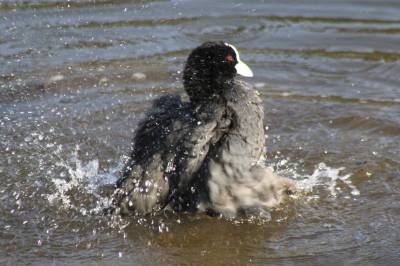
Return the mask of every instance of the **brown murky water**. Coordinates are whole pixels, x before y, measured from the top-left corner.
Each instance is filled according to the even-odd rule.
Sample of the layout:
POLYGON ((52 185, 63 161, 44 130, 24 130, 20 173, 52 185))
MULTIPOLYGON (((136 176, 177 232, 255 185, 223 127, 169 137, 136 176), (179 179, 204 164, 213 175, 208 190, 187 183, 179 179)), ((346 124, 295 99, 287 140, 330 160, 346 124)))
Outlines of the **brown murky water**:
POLYGON ((370 265, 400 265, 400 2, 364 0, 336 1, 179 1, 112 1, 2 0, 0 4, 0 210, 0 265, 93 265, 370 265), (114 221, 98 214, 110 193, 109 186, 117 179, 123 156, 128 154, 136 125, 153 98, 165 92, 183 92, 179 73, 190 50, 204 41, 220 39, 238 46, 242 57, 255 72, 255 77, 249 80, 263 95, 268 136, 267 163, 283 175, 298 180, 308 192, 306 196, 291 201, 265 219, 227 221, 202 215, 165 215, 137 221, 114 221))

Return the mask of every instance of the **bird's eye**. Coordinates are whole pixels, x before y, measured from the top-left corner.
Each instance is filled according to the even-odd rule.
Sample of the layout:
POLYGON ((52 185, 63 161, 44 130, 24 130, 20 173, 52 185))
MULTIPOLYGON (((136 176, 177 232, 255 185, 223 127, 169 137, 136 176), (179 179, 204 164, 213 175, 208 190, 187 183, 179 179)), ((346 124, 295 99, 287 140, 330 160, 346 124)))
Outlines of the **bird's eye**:
POLYGON ((231 55, 227 55, 225 59, 227 62, 233 64, 235 61, 234 57, 231 55))

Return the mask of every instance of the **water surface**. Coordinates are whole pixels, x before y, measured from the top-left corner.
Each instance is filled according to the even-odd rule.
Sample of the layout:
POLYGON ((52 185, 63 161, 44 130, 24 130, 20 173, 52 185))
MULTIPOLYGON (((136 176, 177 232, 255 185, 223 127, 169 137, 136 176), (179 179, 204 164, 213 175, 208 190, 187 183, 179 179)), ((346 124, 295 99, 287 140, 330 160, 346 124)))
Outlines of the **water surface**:
POLYGON ((2 0, 0 4, 0 161, 0 265, 94 265, 380 265, 400 265, 400 260, 400 77, 400 3, 396 1, 325 1, 321 0, 307 1, 116 1, 2 0), (206 40, 223 40, 237 46, 243 59, 253 68, 255 78, 247 80, 255 85, 263 97, 268 137, 267 164, 283 175, 300 181, 309 193, 271 212, 271 218, 228 221, 200 215, 168 215, 133 221, 116 221, 98 214, 110 192, 108 188, 118 177, 124 158, 129 152, 135 127, 154 97, 167 92, 183 93, 180 70, 190 50, 206 40))

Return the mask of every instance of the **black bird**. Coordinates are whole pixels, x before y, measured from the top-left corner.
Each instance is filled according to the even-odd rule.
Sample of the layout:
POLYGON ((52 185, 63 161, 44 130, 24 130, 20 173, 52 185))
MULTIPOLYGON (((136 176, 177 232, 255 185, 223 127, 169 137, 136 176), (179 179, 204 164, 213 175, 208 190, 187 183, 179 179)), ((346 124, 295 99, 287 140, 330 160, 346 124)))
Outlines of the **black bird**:
POLYGON ((269 170, 257 164, 264 151, 265 137, 263 120, 264 116, 262 102, 257 93, 249 84, 236 78, 237 74, 247 77, 253 77, 251 69, 241 61, 237 49, 232 45, 222 42, 206 42, 192 51, 185 65, 183 79, 185 89, 189 97, 189 102, 182 101, 179 95, 165 95, 153 101, 153 106, 139 125, 134 140, 134 146, 130 159, 126 165, 121 178, 117 183, 113 201, 114 208, 121 214, 142 214, 155 213, 167 207, 177 211, 192 211, 203 210, 230 216, 236 215, 238 211, 248 208, 267 208, 276 206, 293 186, 292 181, 275 175, 269 170))

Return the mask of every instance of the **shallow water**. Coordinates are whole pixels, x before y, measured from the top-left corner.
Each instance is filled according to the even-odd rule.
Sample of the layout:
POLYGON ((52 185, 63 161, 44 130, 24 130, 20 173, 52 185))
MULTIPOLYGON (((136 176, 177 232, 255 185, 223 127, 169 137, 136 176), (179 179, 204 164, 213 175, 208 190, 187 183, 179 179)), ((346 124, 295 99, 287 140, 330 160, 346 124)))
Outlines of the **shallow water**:
POLYGON ((0 264, 43 265, 49 264, 152 265, 394 265, 400 264, 400 87, 400 4, 396 1, 278 1, 160 1, 112 1, 2 0, 0 4, 0 170, 0 264), (308 193, 271 212, 271 218, 229 221, 200 215, 165 215, 137 221, 116 221, 98 214, 102 206, 106 206, 111 184, 117 179, 125 156, 129 151, 135 127, 153 98, 165 92, 183 93, 180 77, 183 63, 190 50, 204 41, 222 39, 237 46, 243 58, 255 72, 255 78, 247 80, 257 87, 263 97, 268 136, 267 164, 285 176, 298 180, 308 193))

